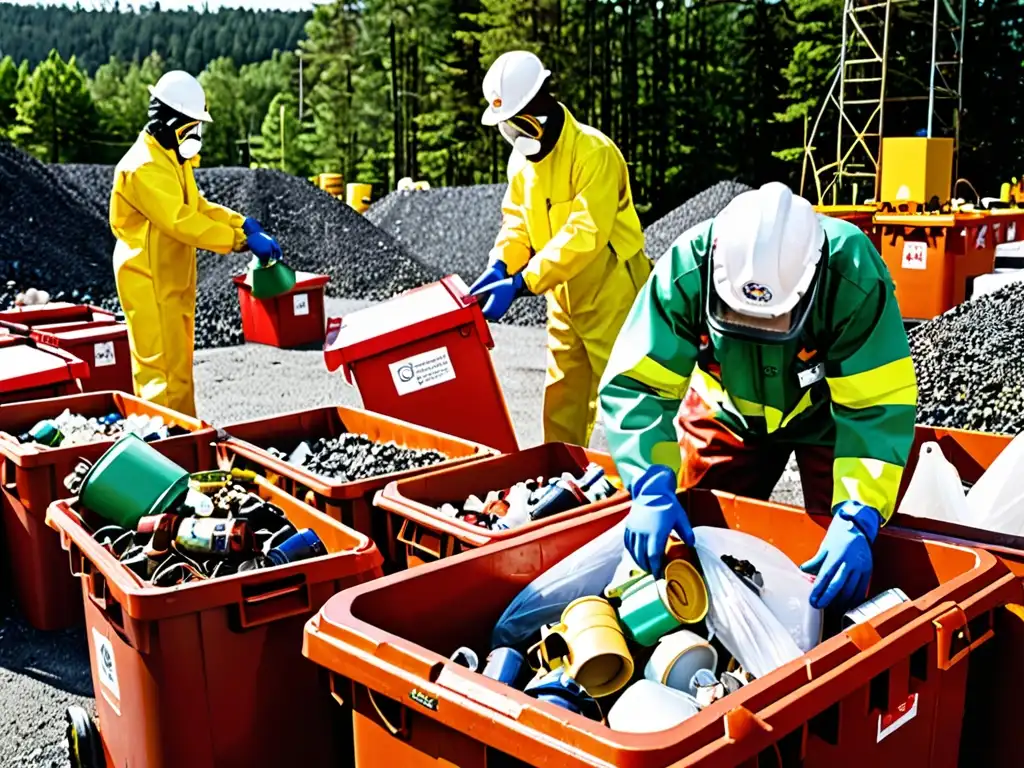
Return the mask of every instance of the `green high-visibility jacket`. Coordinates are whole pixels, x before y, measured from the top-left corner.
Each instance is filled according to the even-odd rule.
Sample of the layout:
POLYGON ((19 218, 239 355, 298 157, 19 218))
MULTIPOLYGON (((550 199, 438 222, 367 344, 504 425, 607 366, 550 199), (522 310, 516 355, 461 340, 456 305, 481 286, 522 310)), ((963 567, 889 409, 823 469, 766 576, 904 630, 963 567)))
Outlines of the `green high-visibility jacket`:
POLYGON ((799 339, 783 344, 765 344, 725 337, 707 328, 705 297, 714 223, 710 220, 684 233, 662 257, 635 302, 615 344, 599 390, 602 417, 611 451, 627 489, 654 463, 679 470, 681 458, 674 420, 690 386, 713 408, 717 419, 746 442, 776 441, 781 447, 799 444, 834 445, 833 506, 852 499, 877 509, 886 520, 891 515, 914 434, 917 393, 916 380, 906 335, 887 268, 869 239, 851 223, 822 216, 820 220, 828 238, 829 253, 813 307, 799 339))

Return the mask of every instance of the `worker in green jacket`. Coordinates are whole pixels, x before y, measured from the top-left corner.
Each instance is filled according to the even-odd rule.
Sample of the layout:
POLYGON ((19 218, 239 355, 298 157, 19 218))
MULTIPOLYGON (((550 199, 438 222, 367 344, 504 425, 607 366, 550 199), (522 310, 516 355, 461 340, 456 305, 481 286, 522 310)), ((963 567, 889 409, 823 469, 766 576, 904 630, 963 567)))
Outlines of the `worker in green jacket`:
POLYGON ((817 608, 865 597, 872 567, 871 548, 880 526, 892 513, 914 432, 917 388, 908 342, 887 268, 868 238, 850 222, 818 216, 809 203, 778 182, 738 195, 718 216, 688 231, 664 255, 638 296, 615 344, 600 386, 600 405, 611 452, 634 501, 627 520, 626 545, 639 566, 659 575, 671 530, 692 546, 693 532, 675 490, 704 487, 767 500, 795 450, 808 512, 832 512, 832 521, 817 555, 801 567, 817 576, 810 603, 817 608))

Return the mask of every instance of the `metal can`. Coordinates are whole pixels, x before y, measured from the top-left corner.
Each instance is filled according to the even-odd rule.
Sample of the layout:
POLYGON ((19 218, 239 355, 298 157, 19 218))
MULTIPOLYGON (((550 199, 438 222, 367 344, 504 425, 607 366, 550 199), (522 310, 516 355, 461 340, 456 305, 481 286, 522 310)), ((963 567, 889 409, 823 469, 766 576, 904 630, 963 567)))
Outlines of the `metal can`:
POLYGON ((843 619, 843 625, 844 629, 857 624, 863 623, 895 606, 909 601, 908 597, 900 588, 892 588, 879 594, 844 614, 843 619))
POLYGON ((188 517, 181 522, 175 541, 178 547, 187 552, 219 557, 237 556, 252 553, 254 549, 254 539, 250 528, 245 521, 225 519, 188 517))

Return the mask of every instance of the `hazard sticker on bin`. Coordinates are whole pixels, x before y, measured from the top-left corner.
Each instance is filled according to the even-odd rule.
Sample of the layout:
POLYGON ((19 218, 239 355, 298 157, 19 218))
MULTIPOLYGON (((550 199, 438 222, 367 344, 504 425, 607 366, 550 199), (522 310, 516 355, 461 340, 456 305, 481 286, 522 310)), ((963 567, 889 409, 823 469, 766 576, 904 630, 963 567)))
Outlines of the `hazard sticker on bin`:
POLYGON ((903 269, 908 269, 925 270, 927 267, 927 243, 918 241, 905 241, 903 247, 901 265, 903 269))
POLYGON ((112 693, 116 699, 120 701, 120 695, 118 678, 112 643, 97 630, 92 628, 95 649, 97 674, 102 685, 112 693))
POLYGON ((304 316, 309 315, 309 297, 307 293, 293 294, 293 312, 294 316, 304 316))
POLYGON ((397 393, 401 396, 453 380, 457 378, 446 346, 400 360, 390 364, 389 368, 397 393))
POLYGON ((115 353, 114 342, 109 341, 94 344, 94 367, 101 367, 112 366, 116 364, 116 357, 115 353))
POLYGON ((918 693, 910 695, 891 712, 880 714, 878 720, 878 730, 876 743, 880 742, 887 737, 916 717, 918 710, 918 693))

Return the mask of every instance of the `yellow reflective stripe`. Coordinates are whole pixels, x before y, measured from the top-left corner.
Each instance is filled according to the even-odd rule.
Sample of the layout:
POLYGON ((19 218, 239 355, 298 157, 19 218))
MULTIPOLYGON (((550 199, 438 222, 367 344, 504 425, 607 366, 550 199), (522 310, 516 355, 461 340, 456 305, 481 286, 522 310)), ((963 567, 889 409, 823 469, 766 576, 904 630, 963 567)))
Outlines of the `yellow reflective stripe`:
POLYGON ((858 409, 875 406, 894 405, 916 405, 918 393, 912 359, 907 357, 880 366, 871 370, 846 376, 827 379, 833 402, 848 407, 858 409))
POLYGON ((783 420, 780 427, 784 428, 797 416, 809 408, 812 404, 811 392, 809 388, 795 407, 783 420))
POLYGON ((782 411, 769 406, 765 406, 764 411, 764 415, 766 423, 767 432, 771 433, 777 430, 781 423, 783 415, 782 411))
POLYGON ((646 356, 622 374, 649 387, 662 397, 682 400, 689 385, 689 377, 680 375, 670 370, 656 361, 646 356))
POLYGON ((846 501, 858 501, 879 511, 885 521, 892 515, 904 468, 900 466, 879 460, 866 458, 838 457, 834 459, 833 470, 834 485, 832 507, 846 501))
POLYGON ((732 403, 737 411, 742 415, 760 417, 764 415, 766 408, 760 404, 727 394, 728 401, 732 403))

